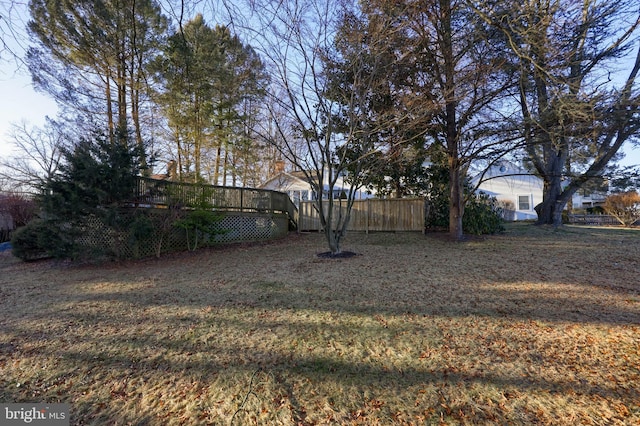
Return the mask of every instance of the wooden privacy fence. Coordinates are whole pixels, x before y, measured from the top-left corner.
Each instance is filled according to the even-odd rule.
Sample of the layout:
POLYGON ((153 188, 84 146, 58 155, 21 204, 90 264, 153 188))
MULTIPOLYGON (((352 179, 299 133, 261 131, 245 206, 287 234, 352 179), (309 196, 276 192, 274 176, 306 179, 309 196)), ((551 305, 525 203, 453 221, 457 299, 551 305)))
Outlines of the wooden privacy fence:
POLYGON ((568 219, 570 224, 595 225, 620 225, 620 222, 613 216, 609 215, 597 214, 593 214, 577 215, 569 214, 568 219))
MULTIPOLYGON (((425 200, 421 197, 411 199, 371 199, 354 201, 349 224, 347 229, 351 231, 425 231, 425 200)), ((316 204, 312 201, 300 202, 298 220, 298 229, 302 231, 318 231, 322 229, 316 204)), ((346 201, 334 200, 334 218, 338 215, 342 208, 342 214, 346 214, 346 201)))

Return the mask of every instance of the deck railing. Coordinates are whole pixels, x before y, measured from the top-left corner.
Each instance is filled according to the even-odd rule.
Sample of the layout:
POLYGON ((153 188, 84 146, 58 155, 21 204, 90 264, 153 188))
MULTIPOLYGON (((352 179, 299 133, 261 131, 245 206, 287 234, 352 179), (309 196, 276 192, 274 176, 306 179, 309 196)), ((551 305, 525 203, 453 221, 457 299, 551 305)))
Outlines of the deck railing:
POLYGON ((252 188, 216 186, 212 185, 177 182, 138 177, 136 187, 131 202, 137 205, 147 205, 151 207, 165 207, 190 208, 202 206, 216 210, 229 211, 272 213, 282 213, 287 214, 293 227, 297 226, 298 216, 297 208, 291 201, 287 194, 276 191, 252 188))

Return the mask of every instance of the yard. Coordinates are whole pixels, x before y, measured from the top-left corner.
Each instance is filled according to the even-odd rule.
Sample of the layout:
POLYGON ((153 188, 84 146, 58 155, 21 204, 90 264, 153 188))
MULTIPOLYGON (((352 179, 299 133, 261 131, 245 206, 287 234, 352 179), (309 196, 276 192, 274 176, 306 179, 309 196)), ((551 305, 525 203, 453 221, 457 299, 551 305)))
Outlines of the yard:
POLYGON ((295 235, 271 243, 234 245, 142 261, 101 265, 73 265, 50 261, 23 263, 3 252, 0 257, 0 402, 65 402, 71 404, 71 424, 195 425, 436 424, 640 424, 640 230, 570 227, 558 230, 518 223, 509 226, 505 234, 454 244, 437 235, 402 233, 349 234, 343 247, 359 255, 348 259, 321 259, 316 254, 327 250, 319 233, 295 235))

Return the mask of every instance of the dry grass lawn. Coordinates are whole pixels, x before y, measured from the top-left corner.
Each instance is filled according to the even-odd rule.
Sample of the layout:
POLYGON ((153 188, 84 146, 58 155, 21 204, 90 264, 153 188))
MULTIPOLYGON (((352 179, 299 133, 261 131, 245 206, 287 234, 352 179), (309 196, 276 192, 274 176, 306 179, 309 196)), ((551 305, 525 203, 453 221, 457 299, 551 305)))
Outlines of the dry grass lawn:
POLYGON ((319 234, 296 235, 268 244, 238 245, 121 264, 73 265, 50 261, 23 263, 5 253, 0 255, 0 402, 70 402, 72 424, 202 425, 483 424, 624 425, 640 424, 640 230, 566 227, 557 231, 519 224, 508 227, 506 234, 454 244, 436 235, 406 234, 349 234, 343 248, 359 253, 355 258, 334 260, 315 257, 326 249, 319 234))

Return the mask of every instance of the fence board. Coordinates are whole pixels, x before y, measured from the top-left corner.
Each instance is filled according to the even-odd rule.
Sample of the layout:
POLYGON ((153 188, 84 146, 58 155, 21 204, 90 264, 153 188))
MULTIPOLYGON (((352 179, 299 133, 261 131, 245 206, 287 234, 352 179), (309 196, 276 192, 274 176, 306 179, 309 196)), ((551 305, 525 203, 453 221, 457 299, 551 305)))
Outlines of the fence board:
POLYGON ((570 225, 571 224, 596 225, 620 225, 620 222, 614 217, 610 215, 594 214, 576 215, 570 214, 568 216, 570 225))
MULTIPOLYGON (((351 231, 425 231, 425 202, 423 198, 414 199, 371 199, 354 201, 349 224, 347 229, 351 231)), ((317 208, 314 201, 302 201, 299 208, 299 229, 305 231, 318 231, 322 229, 317 208)), ((337 216, 342 208, 342 214, 346 214, 346 204, 344 200, 341 205, 339 200, 335 200, 333 215, 337 216)))

